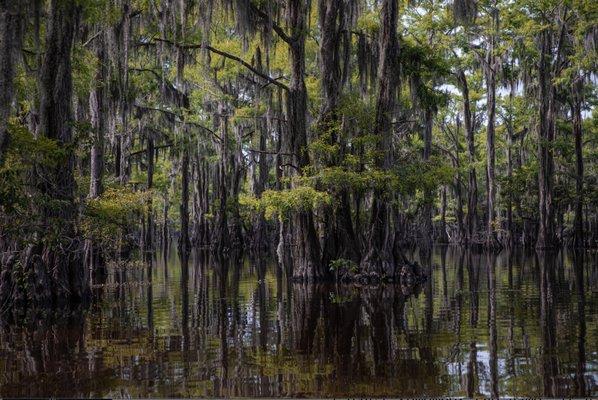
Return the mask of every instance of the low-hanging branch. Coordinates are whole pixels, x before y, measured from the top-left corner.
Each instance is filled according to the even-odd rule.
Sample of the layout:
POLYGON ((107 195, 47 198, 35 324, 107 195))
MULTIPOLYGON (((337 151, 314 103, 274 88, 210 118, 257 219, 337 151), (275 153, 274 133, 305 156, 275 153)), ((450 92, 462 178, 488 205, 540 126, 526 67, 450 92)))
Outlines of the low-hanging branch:
POLYGON ((282 152, 269 151, 265 150, 253 149, 248 149, 248 151, 262 154, 277 155, 291 156, 291 157, 296 155, 294 153, 282 152))
POLYGON ((184 121, 184 116, 169 110, 148 106, 138 104, 134 104, 134 107, 144 110, 149 111, 156 111, 164 114, 172 118, 178 118, 186 124, 194 126, 199 128, 207 132, 213 136, 219 141, 221 141, 221 137, 215 132, 211 129, 203 125, 193 121, 184 121))
POLYGON ((266 81, 286 91, 289 91, 289 87, 276 79, 269 76, 261 72, 250 64, 245 61, 239 57, 224 51, 218 49, 206 44, 183 44, 171 41, 167 39, 155 38, 154 40, 162 42, 167 43, 181 49, 202 49, 202 48, 236 62, 240 64, 249 70, 256 75, 260 77, 266 81))
MULTIPOLYGON (((145 149, 140 150, 133 152, 132 152, 126 157, 131 158, 141 154, 147 153, 147 148, 145 149)), ((155 145, 154 150, 164 149, 165 148, 172 147, 173 145, 173 143, 167 143, 167 144, 156 146, 155 145)))

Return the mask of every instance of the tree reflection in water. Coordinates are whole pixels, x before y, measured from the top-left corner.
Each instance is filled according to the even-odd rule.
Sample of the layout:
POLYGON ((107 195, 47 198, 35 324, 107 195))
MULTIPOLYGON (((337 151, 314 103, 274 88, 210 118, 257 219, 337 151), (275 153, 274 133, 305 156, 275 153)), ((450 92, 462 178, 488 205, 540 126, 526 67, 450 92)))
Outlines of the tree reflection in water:
POLYGON ((592 254, 526 254, 518 250, 504 251, 498 255, 470 253, 457 248, 443 247, 417 257, 431 278, 420 290, 410 294, 398 285, 371 287, 323 284, 299 284, 288 281, 289 274, 264 255, 247 258, 234 254, 217 260, 202 252, 183 259, 176 255, 151 257, 144 265, 124 265, 110 270, 105 284, 96 287, 96 299, 89 311, 67 316, 46 316, 43 321, 4 324, 0 336, 0 396, 110 396, 114 397, 189 396, 442 396, 597 396, 598 371, 597 292, 596 256, 592 254))

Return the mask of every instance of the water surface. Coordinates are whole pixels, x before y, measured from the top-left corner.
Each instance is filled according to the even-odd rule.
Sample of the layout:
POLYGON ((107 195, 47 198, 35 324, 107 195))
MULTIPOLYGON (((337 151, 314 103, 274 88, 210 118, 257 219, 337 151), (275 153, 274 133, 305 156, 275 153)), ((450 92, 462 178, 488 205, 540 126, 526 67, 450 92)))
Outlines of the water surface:
POLYGON ((76 396, 147 397, 257 396, 261 397, 456 396, 598 396, 598 268, 595 253, 577 257, 567 253, 540 255, 504 251, 497 256, 470 254, 458 248, 438 247, 424 264, 432 278, 415 293, 405 293, 400 287, 362 288, 347 286, 292 284, 271 260, 242 258, 220 261, 194 254, 183 266, 177 254, 159 255, 148 264, 129 264, 111 270, 106 284, 96 288, 94 304, 85 314, 35 326, 5 326, 0 332, 0 397, 76 396))

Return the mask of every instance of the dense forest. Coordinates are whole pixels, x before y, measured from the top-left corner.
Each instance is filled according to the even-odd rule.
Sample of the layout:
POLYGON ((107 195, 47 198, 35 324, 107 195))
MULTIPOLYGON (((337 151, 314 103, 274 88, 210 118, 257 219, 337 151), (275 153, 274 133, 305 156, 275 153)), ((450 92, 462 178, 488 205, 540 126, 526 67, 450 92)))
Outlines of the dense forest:
POLYGON ((222 255, 240 251, 275 254, 280 266, 297 281, 358 278, 370 281, 417 278, 418 268, 405 257, 404 248, 416 246, 424 256, 435 243, 455 243, 475 250, 525 246, 544 251, 563 246, 598 247, 598 127, 596 67, 598 63, 598 3, 591 0, 218 0, 1 0, 0 9, 0 306, 58 304, 85 298, 109 260, 134 258, 175 244, 183 256, 196 248, 222 255))

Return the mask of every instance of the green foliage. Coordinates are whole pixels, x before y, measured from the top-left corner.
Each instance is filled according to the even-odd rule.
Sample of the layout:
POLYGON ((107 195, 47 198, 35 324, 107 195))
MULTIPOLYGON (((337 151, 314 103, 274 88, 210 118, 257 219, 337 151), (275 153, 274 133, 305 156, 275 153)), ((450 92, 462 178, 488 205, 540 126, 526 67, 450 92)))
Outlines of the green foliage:
POLYGON ((335 271, 344 270, 349 271, 354 273, 358 271, 358 266, 354 261, 347 259, 340 258, 338 259, 332 260, 329 265, 330 272, 331 271, 335 271))
POLYGON ((376 10, 370 10, 360 16, 357 22, 357 28, 367 33, 372 35, 377 34, 380 29, 380 21, 379 12, 376 10))
POLYGON ((331 199, 327 193, 318 191, 312 187, 302 186, 279 191, 271 190, 266 190, 259 199, 251 196, 240 196, 239 203, 242 208, 248 208, 256 212, 264 212, 266 218, 270 219, 276 216, 282 218, 286 218, 293 212, 309 211, 326 204, 330 203, 331 199))
MULTIPOLYGON (((0 222, 7 231, 14 230, 18 232, 20 237, 26 237, 26 232, 36 229, 37 215, 42 207, 52 206, 52 199, 48 199, 37 189, 36 182, 37 172, 55 168, 65 162, 67 150, 55 141, 44 137, 36 137, 24 126, 9 120, 8 131, 8 147, 5 154, 5 159, 0 168, 0 222)), ((60 203, 54 205, 60 208, 60 203)))
POLYGON ((85 22, 92 23, 102 23, 107 25, 117 23, 121 15, 119 8, 117 5, 118 3, 108 0, 76 0, 82 10, 82 16, 85 22))
POLYGON ((97 57, 92 51, 80 45, 76 45, 73 49, 72 63, 73 85, 74 94, 82 98, 86 98, 97 83, 95 78, 97 63, 97 57))
POLYGON ((118 243, 118 239, 128 231, 147 210, 148 201, 152 194, 150 191, 133 191, 125 187, 108 188, 100 197, 93 199, 89 199, 86 204, 83 218, 81 222, 81 228, 85 237, 92 239, 102 246, 114 249, 118 243))

